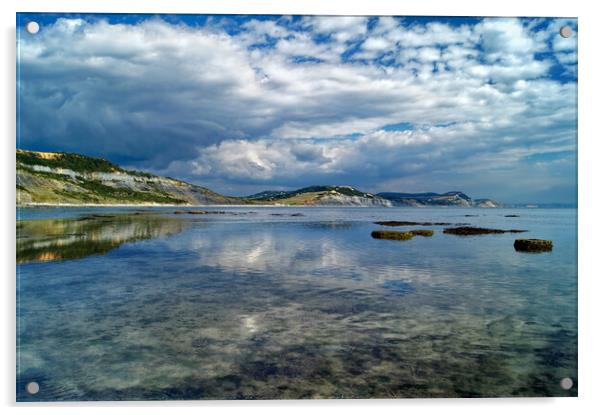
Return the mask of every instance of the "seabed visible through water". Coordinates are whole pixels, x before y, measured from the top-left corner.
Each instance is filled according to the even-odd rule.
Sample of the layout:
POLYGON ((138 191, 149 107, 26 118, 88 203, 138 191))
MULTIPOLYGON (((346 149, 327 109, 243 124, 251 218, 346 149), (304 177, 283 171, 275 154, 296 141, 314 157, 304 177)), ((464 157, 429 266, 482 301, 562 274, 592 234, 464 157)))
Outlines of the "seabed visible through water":
POLYGON ((18 299, 17 400, 59 400, 252 399, 546 396, 577 396, 577 275, 576 210, 572 209, 459 209, 263 208, 218 208, 228 214, 208 215, 173 214, 173 209, 21 209, 17 225, 18 299), (468 222, 476 226, 528 229, 527 236, 554 240, 554 251, 533 255, 515 252, 511 234, 464 237, 442 234, 443 226, 417 227, 436 231, 432 237, 417 237, 407 241, 374 240, 369 236, 377 220, 404 220, 468 222), (35 380, 40 386, 38 394, 28 394, 24 386, 35 380), (564 377, 572 378, 574 387, 565 391, 559 384, 564 377))

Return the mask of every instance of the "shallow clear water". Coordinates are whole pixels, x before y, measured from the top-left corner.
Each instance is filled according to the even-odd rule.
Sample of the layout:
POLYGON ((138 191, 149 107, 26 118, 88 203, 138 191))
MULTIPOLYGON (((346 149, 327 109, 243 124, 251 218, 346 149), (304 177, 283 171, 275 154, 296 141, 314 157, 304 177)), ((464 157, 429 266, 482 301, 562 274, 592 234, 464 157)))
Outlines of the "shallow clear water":
POLYGON ((205 209, 225 213, 205 215, 173 214, 174 208, 146 209, 103 208, 19 209, 17 234, 18 310, 17 399, 22 400, 66 400, 352 398, 491 396, 576 396, 577 390, 577 274, 576 209, 550 209, 276 208, 242 207, 205 209), (464 237, 442 234, 443 226, 386 229, 434 229, 436 235, 404 241, 375 240, 370 235, 376 220, 440 221, 506 229, 527 229, 529 233, 464 237), (533 254, 515 252, 512 241, 519 236, 554 240, 553 252, 533 254), (38 395, 25 394, 25 385, 32 380, 41 384, 38 395), (561 378, 572 377, 575 386, 567 392, 559 386, 561 378))

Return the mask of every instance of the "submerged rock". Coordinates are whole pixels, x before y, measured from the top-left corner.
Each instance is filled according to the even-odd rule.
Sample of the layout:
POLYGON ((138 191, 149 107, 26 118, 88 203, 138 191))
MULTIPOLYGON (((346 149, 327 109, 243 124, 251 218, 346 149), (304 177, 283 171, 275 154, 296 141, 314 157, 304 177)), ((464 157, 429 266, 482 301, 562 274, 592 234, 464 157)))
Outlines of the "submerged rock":
POLYGON ((514 243, 514 247, 516 251, 529 252, 540 252, 551 251, 553 248, 553 243, 551 240, 533 239, 516 239, 514 243))
POLYGON ((399 240, 409 240, 416 236, 420 236, 429 237, 433 235, 435 231, 429 230, 413 230, 404 232, 398 231, 376 230, 371 233, 372 237, 376 239, 399 240))
POLYGON ((400 296, 406 295, 415 291, 413 286, 407 282, 398 280, 390 280, 383 283, 383 288, 391 292, 392 294, 400 296))
POLYGON ((269 215, 274 216, 285 216, 296 217, 300 217, 305 216, 304 214, 300 213, 284 214, 286 213, 272 213, 269 215))
POLYGON ((98 220, 115 218, 115 215, 97 214, 93 214, 89 215, 83 215, 76 219, 79 221, 98 220))
POLYGON ((504 215, 504 217, 521 217, 518 215, 514 214, 510 214, 508 215, 504 215))
POLYGON ((494 229, 463 226, 465 227, 447 228, 442 233, 449 234, 465 236, 479 235, 488 234, 516 233, 520 233, 527 232, 526 230, 518 230, 514 229, 508 230, 494 229))
POLYGON ((393 226, 391 227, 400 226, 448 226, 452 223, 442 222, 424 222, 404 221, 379 221, 373 223, 382 226, 393 226))

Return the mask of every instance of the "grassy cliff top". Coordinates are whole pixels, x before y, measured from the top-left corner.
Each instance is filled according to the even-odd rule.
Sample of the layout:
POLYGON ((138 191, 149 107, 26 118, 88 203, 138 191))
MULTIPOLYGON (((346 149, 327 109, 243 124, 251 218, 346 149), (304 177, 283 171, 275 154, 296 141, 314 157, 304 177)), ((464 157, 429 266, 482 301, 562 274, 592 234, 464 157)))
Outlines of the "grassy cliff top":
POLYGON ((152 175, 143 172, 126 170, 111 162, 106 159, 86 156, 74 153, 56 152, 40 152, 17 149, 16 154, 16 161, 20 164, 45 166, 51 168, 55 168, 68 169, 77 172, 85 173, 96 172, 108 173, 119 172, 126 173, 134 175, 151 177, 152 175))

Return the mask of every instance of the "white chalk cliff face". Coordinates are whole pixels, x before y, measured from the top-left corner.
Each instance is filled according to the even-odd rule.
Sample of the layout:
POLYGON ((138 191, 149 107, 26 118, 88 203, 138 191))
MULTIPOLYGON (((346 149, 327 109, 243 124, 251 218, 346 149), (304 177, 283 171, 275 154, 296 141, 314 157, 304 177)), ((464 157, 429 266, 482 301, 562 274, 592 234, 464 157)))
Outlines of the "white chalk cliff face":
POLYGON ((375 196, 370 197, 356 196, 349 196, 337 193, 333 193, 324 196, 317 201, 315 205, 323 205, 327 206, 330 205, 353 206, 378 207, 391 207, 392 205, 391 201, 375 196))
POLYGON ((385 192, 375 195, 391 201, 394 206, 412 206, 416 207, 425 206, 445 206, 468 207, 491 208, 501 207, 501 204, 491 199, 473 199, 462 192, 457 191, 453 191, 442 194, 432 193, 418 193, 414 194, 408 193, 401 193, 385 192))

